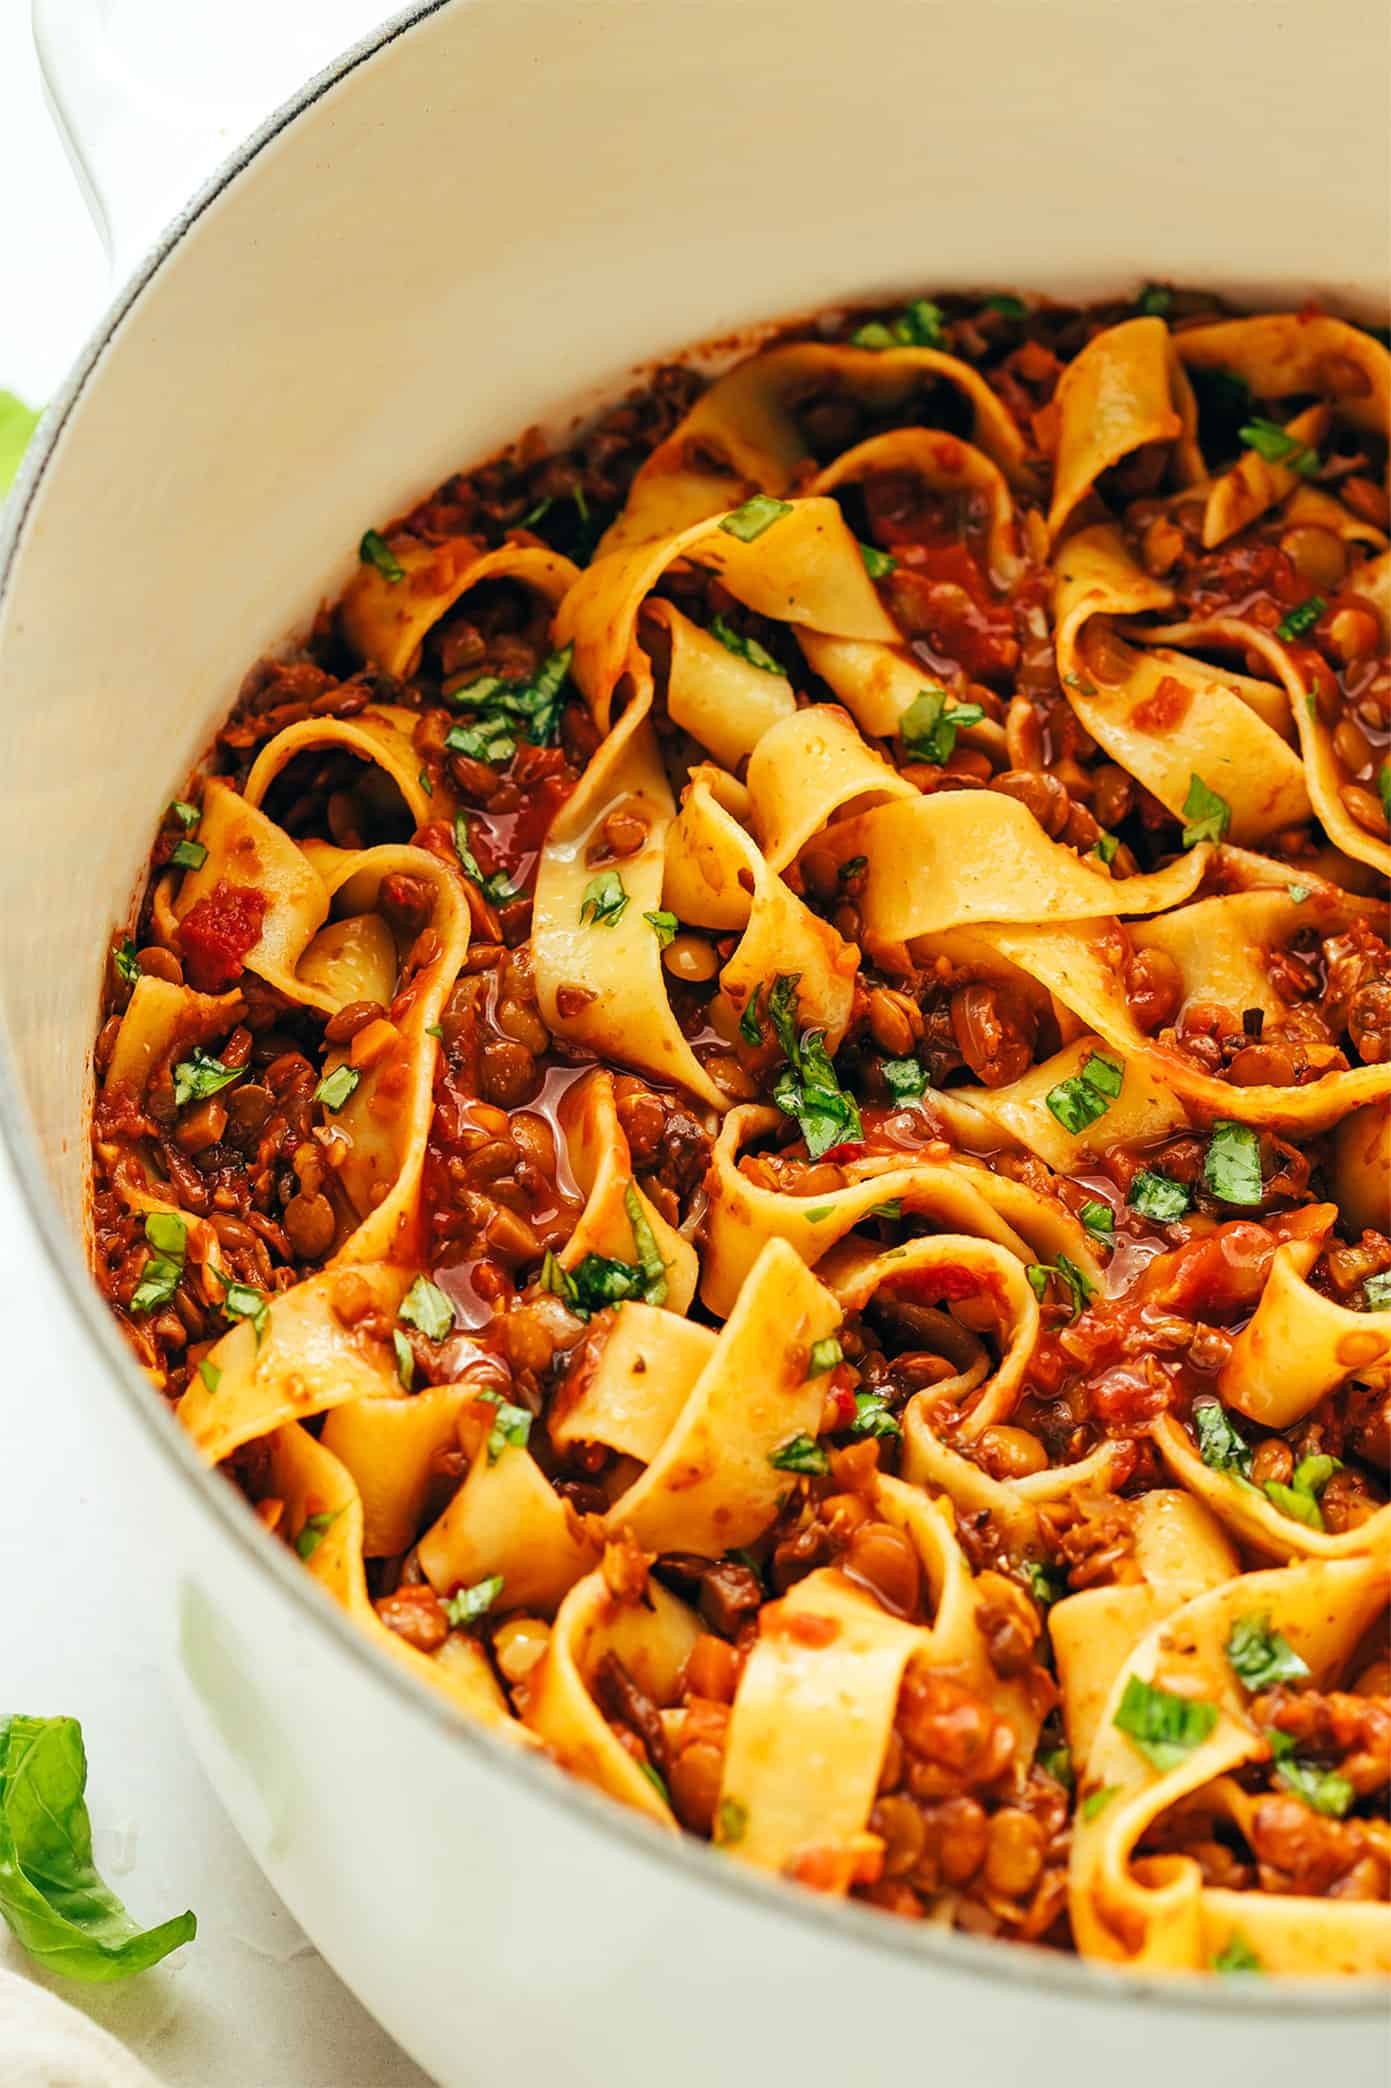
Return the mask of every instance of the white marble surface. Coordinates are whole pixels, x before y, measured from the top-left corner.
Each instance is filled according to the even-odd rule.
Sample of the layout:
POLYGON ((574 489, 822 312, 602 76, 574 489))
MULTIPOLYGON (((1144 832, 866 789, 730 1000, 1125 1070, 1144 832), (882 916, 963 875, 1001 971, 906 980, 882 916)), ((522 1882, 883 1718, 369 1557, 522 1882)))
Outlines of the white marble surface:
MULTIPOLYGON (((8 1368, 0 1392, 0 1709, 79 1717, 91 1762, 89 1790, 98 1864, 138 1917, 152 1922, 191 1905, 199 1917, 198 1939, 161 1967, 112 1989, 48 1982, 126 2042, 170 2088, 418 2088, 427 2081, 345 1990, 252 1864, 182 1740, 154 1654, 141 1582, 148 1568, 128 1540, 141 1504, 121 1496, 104 1469, 64 1360, 63 1314, 50 1273, 29 1233, 8 1163, 0 1152, 0 1319, 9 1331, 8 1368)), ((0 0, 0 385, 42 403, 99 315, 109 288, 105 260, 43 106, 24 0, 0 0)), ((387 10, 344 0, 324 7, 317 52, 290 54, 301 74, 387 10)), ((0 1925, 0 1965, 29 1970, 22 1952, 0 1925)), ((266 92, 271 100, 286 87, 284 50, 266 92)))

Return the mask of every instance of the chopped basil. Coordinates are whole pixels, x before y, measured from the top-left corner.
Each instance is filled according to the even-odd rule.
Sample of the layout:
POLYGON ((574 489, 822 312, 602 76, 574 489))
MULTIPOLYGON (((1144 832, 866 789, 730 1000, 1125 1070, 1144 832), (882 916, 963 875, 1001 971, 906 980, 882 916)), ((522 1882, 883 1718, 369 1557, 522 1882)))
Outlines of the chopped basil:
POLYGON ((1389 822, 1391 822, 1391 760, 1381 764, 1377 772, 1376 780, 1378 792, 1383 810, 1389 822))
POLYGON ((1089 1199, 1082 1205, 1078 1215, 1086 1231, 1098 1237, 1107 1237, 1113 1234, 1115 1221, 1114 1213, 1110 1206, 1098 1200, 1089 1199))
POLYGON ((1362 1287, 1362 1308, 1369 1311, 1391 1310, 1391 1272, 1384 1272, 1366 1278, 1362 1287))
POLYGON ((1269 1499, 1283 1514, 1321 1532, 1325 1526, 1320 1504, 1320 1495, 1335 1471, 1340 1468, 1339 1461, 1326 1453, 1302 1459, 1295 1468, 1288 1484, 1274 1480, 1266 1481, 1263 1489, 1269 1499))
POLYGON ((1212 1733, 1219 1715, 1215 1703, 1176 1694, 1132 1674, 1129 1678, 1112 1722, 1160 1772, 1175 1768, 1212 1733))
POLYGON ((1288 612, 1277 625, 1275 636, 1287 642, 1300 638, 1315 624, 1327 606, 1324 596, 1314 594, 1288 612))
POLYGON ((808 1380, 824 1374, 835 1368, 843 1359, 843 1348, 836 1336, 828 1336, 811 1345, 806 1376, 808 1380))
POLYGON ((426 795, 432 797, 434 793, 433 783, 426 768, 422 767, 418 773, 418 782, 426 795))
POLYGON ((112 963, 118 978, 132 989, 143 975, 133 940, 126 938, 112 951, 112 963))
POLYGON ((1120 1787, 1116 1785, 1107 1785, 1099 1787, 1086 1795, 1082 1800, 1080 1806, 1080 1814, 1083 1821, 1090 1823, 1100 1814, 1119 1792, 1120 1787))
POLYGON ((1119 846, 1118 837, 1108 832, 1103 832, 1093 846, 1093 852, 1097 854, 1103 864, 1109 867, 1117 854, 1119 846))
POLYGON ((753 496, 739 507, 720 519, 719 528, 744 543, 750 543, 758 539, 770 527, 794 511, 791 504, 768 494, 761 493, 753 496))
POLYGON ((398 584, 405 576, 404 569, 392 552, 384 537, 374 529, 369 529, 362 536, 359 546, 359 562, 373 566, 390 585, 398 584))
POLYGON ((764 1034, 759 1005, 762 988, 756 985, 741 1014, 738 1026, 740 1036, 751 1045, 757 1047, 762 1043, 764 1034))
POLYGON ((855 1416, 849 1427, 855 1436, 887 1440, 898 1439, 901 1434, 900 1424, 889 1408, 883 1395, 872 1391, 858 1391, 854 1394, 855 1416))
POLYGON ((1136 300, 1137 308, 1142 315, 1165 317, 1172 310, 1173 292, 1167 286, 1148 284, 1141 291, 1136 300))
POLYGON ((1282 464, 1300 476, 1311 477, 1317 472, 1319 460, 1315 450, 1302 444, 1281 424, 1262 417, 1254 417, 1238 430, 1240 441, 1268 462, 1282 464))
POLYGON ((1204 1164, 1204 1180, 1211 1193, 1222 1202, 1245 1207, 1259 1206, 1264 1195, 1258 1135, 1252 1127, 1228 1120, 1216 1120, 1204 1164))
POLYGON ((195 1045, 189 1058, 179 1062, 173 1067, 174 1098, 176 1107, 182 1108, 190 1102, 209 1098, 242 1077, 245 1067, 229 1067, 195 1045))
POLYGON ((490 1610, 502 1592, 504 1582, 503 1575, 495 1574, 468 1587, 461 1588, 443 1602, 443 1607, 450 1625, 457 1628, 476 1621, 490 1610))
POLYGON ((343 1511, 339 1509, 312 1514, 306 1517, 294 1544, 294 1549, 301 1560, 308 1561, 317 1549, 327 1532, 343 1511))
POLYGON ((1311 896, 1312 888, 1301 883, 1296 883, 1287 887, 1287 895, 1294 904, 1301 904, 1311 896))
POLYGON ((1169 1223, 1184 1215, 1190 1207, 1190 1196, 1185 1186, 1160 1170, 1143 1169, 1133 1178, 1127 1197, 1128 1204, 1143 1216, 1157 1223, 1169 1223))
POLYGON ((471 846, 466 814, 461 809, 456 815, 454 823, 454 836, 456 851, 465 874, 477 887, 488 904, 503 905, 518 895, 506 874, 500 871, 487 874, 483 873, 471 846))
POLYGON ((198 1364, 198 1373, 210 1394, 216 1394, 222 1378, 222 1370, 205 1357, 198 1364))
POLYGON ((657 938, 659 949, 666 949, 672 943, 679 927, 677 916, 671 911, 654 911, 644 913, 643 917, 653 929, 657 938))
MULTIPOLYGON (((798 1122, 812 1159, 818 1158, 838 1144, 862 1139, 863 1129, 856 1101, 841 1089, 821 1031, 798 1032, 796 1017, 799 974, 778 974, 767 997, 767 1012, 788 1063, 772 1091, 775 1104, 798 1122)), ((744 1024, 749 1014, 746 1008, 740 1031, 748 1037, 744 1024)))
POLYGON ((666 1265, 659 1250, 653 1229, 633 1183, 629 1182, 624 1191, 624 1207, 632 1231, 644 1288, 640 1294, 644 1302, 654 1306, 665 1304, 668 1290, 666 1265))
POLYGON ((1190 848, 1201 842, 1221 843, 1230 827, 1231 809, 1227 801, 1209 787, 1199 775, 1192 773, 1183 808, 1185 823, 1182 832, 1183 848, 1190 848))
POLYGON ((1212 1970, 1224 1975, 1262 1973, 1264 1968, 1258 1956, 1239 1931, 1233 1930, 1224 1948, 1213 1957, 1212 1970))
POLYGON ((882 1061, 883 1076, 890 1093, 899 1101, 912 1100, 921 1096, 927 1086, 927 1075, 916 1056, 899 1059, 886 1059, 882 1061))
POLYGON ((869 1216, 891 1222, 898 1221, 902 1216, 902 1202, 900 1198, 894 1198, 872 1207, 869 1216))
POLYGON ((826 1452, 806 1433, 802 1431, 769 1455, 769 1463, 774 1469, 811 1476, 822 1476, 829 1472, 829 1459, 826 1452))
POLYGON ((444 1043, 444 1033, 441 1025, 437 1022, 425 1025, 425 1034, 439 1042, 444 1043))
POLYGON ((487 1439, 487 1457, 489 1465, 495 1464, 507 1447, 524 1448, 528 1443, 533 1417, 529 1410, 509 1403, 499 1393, 488 1391, 477 1395, 477 1400, 495 1407, 496 1415, 487 1439))
POLYGON ((1066 1790, 1071 1791, 1075 1782, 1070 1747, 1064 1742, 1040 1752, 1037 1757, 1038 1766, 1066 1790))
POLYGON ((511 760, 516 752, 517 743, 510 720, 504 716, 480 717, 473 725, 459 724, 451 727, 444 743, 445 751, 459 753, 477 762, 501 767, 511 760))
POLYGON ((197 826, 201 817, 200 808, 195 804, 181 800, 172 800, 166 810, 166 820, 171 816, 188 832, 197 826))
POLYGON ((610 869, 598 874, 587 883, 584 889, 579 910, 579 921, 595 926, 612 926, 621 918, 629 904, 629 896, 618 871, 610 869))
POLYGON ((1017 319, 1025 317, 1027 309, 1023 301, 1016 296, 1009 294, 995 294, 985 300, 985 307, 1004 317, 1017 319))
POLYGON ((850 335, 852 345, 878 350, 900 346, 917 346, 941 349, 947 346, 942 311, 934 302, 924 297, 910 302, 904 311, 888 322, 868 321, 850 335))
POLYGON ((1192 1411, 1192 1418, 1200 1456, 1208 1468, 1249 1479, 1252 1460, 1251 1448, 1234 1428, 1220 1402, 1214 1398, 1195 1402, 1192 1411))
POLYGON ((133 1313, 146 1314, 168 1303, 176 1290, 183 1273, 186 1248, 186 1229, 183 1220, 172 1215, 151 1213, 145 1221, 145 1234, 152 1250, 143 1264, 139 1280, 131 1297, 130 1308, 133 1313), (156 1236, 155 1227, 160 1225, 160 1237, 156 1236), (173 1228, 179 1232, 176 1241, 173 1228))
POLYGON ((423 1275, 418 1275, 398 1308, 398 1319, 417 1328, 427 1338, 436 1342, 444 1340, 453 1330, 456 1315, 453 1304, 443 1290, 423 1275))
POLYGON ((1248 1692, 1262 1690, 1277 1682, 1306 1680, 1310 1674, 1309 1666, 1278 1632, 1272 1630, 1268 1613, 1253 1613, 1235 1619, 1226 1642, 1226 1655, 1233 1670, 1248 1692))
POLYGON ((322 1104, 327 1111, 334 1113, 340 1111, 358 1087, 362 1076, 360 1070, 344 1063, 323 1077, 315 1091, 314 1099, 322 1104))
POLYGON ((736 1798, 727 1796, 720 1799, 715 1818, 715 1841, 722 1846, 737 1844, 744 1838, 748 1823, 748 1808, 736 1798))
POLYGON ((269 1321, 269 1304, 261 1291, 250 1285, 229 1279, 219 1270, 213 1270, 225 1287, 221 1306, 223 1316, 234 1323, 246 1321, 252 1325, 257 1348, 261 1345, 269 1321))
POLYGON ((180 840, 173 849, 168 859, 172 866, 189 871, 195 871, 201 868, 208 858, 208 847, 197 841, 186 838, 180 840))
POLYGON ((1037 1298, 1043 1302, 1050 1278, 1056 1278, 1060 1288, 1067 1293, 1070 1303, 1070 1320, 1075 1320, 1085 1308, 1094 1294, 1095 1288, 1076 1264, 1060 1252, 1054 1265, 1029 1264, 1026 1268, 1026 1276, 1037 1298))
POLYGON ((716 614, 709 627, 710 633, 730 652, 759 670, 781 676, 784 671, 778 661, 754 639, 740 634, 732 628, 724 617, 716 614))
POLYGON ((888 578, 897 568, 897 560, 893 555, 882 550, 878 547, 860 540, 859 547, 867 575, 873 582, 888 578))
POLYGON ((1053 1087, 1045 1096, 1046 1105, 1057 1121, 1070 1135, 1077 1136, 1106 1113, 1110 1102, 1120 1094, 1124 1076, 1124 1064, 1094 1051, 1083 1063, 1078 1073, 1053 1087))
MULTIPOLYGON (((514 735, 520 731, 533 745, 555 745, 565 701, 564 691, 573 657, 573 642, 549 655, 531 678, 509 679, 487 674, 446 694, 444 700, 455 707, 472 711, 477 715, 472 731, 481 732, 486 719, 495 731, 500 723, 514 735)), ((504 760, 511 757, 498 754, 475 755, 471 758, 504 760)), ((465 745, 458 750, 472 754, 472 748, 465 745)))
POLYGON ((839 882, 847 883, 868 868, 868 858, 864 855, 858 855, 848 859, 839 866, 837 874, 839 882))
POLYGON ((1029 1560, 1022 1563, 1021 1572, 1038 1606, 1045 1611, 1069 1592, 1068 1569, 1061 1565, 1050 1565, 1037 1561, 1029 1560))
POLYGON ((636 1765, 642 1774, 653 1787, 664 1802, 670 1804, 670 1795, 665 1781, 655 1766, 649 1761, 644 1760, 636 1765))
POLYGON ((897 730, 907 752, 915 759, 938 766, 945 766, 954 751, 959 729, 981 721, 985 715, 982 706, 975 702, 958 703, 947 711, 947 691, 937 685, 921 689, 899 721, 897 730))
POLYGON ((1314 1811, 1324 1816, 1342 1818, 1350 1810, 1356 1794, 1352 1783, 1340 1773, 1324 1769, 1297 1757, 1295 1738, 1277 1729, 1266 1728, 1266 1736, 1276 1763, 1275 1780, 1297 1796, 1314 1811))

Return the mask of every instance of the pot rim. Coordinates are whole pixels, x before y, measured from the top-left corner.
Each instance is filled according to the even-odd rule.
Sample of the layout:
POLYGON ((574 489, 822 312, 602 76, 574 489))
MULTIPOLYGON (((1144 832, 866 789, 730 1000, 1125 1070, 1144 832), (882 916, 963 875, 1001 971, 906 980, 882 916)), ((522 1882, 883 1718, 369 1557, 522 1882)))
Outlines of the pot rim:
MULTIPOLYGON (((1128 2008, 1188 2008, 1215 2015, 1383 2019, 1384 1999, 1373 1982, 1160 1977, 1047 1951, 910 1923, 849 1901, 827 1900, 728 1860, 692 1837, 659 1835, 649 1823, 548 1761, 516 1748, 452 1710, 420 1680, 396 1666, 267 1534, 234 1490, 218 1484, 168 1410, 152 1397, 58 1209, 27 1112, 18 1098, 17 1055, 6 1018, 0 1013, 0 1129, 32 1223, 87 1346, 158 1453, 229 1538, 373 1683, 481 1758, 503 1781, 519 1782, 543 1802, 586 1816, 599 1837, 620 1841, 651 1866, 675 1867, 711 1898, 721 1894, 842 1938, 847 1945, 909 1964, 925 1960, 987 1985, 997 1982, 1128 2008)), ((212 173, 150 248, 113 297, 43 414, 0 521, 0 611, 5 607, 24 526, 61 434, 114 333, 196 222, 266 146, 346 77, 432 16, 475 0, 417 0, 358 41, 275 109, 212 173)))

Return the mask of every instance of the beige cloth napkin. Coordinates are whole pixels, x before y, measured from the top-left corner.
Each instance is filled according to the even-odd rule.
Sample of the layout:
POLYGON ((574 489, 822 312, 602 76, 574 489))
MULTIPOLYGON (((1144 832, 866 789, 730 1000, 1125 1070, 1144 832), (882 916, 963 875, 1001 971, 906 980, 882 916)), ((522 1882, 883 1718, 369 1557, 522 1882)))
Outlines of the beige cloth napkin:
POLYGON ((25 1978, 0 1970, 0 2076, 4 2088, 159 2088, 154 2076, 105 2032, 65 2002, 25 1978))

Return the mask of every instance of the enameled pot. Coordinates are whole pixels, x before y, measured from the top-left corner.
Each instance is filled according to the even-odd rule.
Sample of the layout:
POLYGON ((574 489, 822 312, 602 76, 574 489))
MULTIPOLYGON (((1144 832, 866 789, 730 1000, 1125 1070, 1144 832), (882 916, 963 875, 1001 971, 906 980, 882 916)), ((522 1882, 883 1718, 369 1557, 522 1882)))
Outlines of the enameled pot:
MULTIPOLYGON (((300 94, 238 152, 135 271, 47 417, 0 536, 0 985, 4 1130, 68 1303, 49 1395, 81 1399, 112 1433, 112 1469, 162 1556, 168 1644, 193 1745, 256 1857, 325 1956, 406 2048, 444 2082, 559 2079, 609 2088, 693 2088, 785 2078, 807 2088, 933 2075, 1057 2088, 1249 2077, 1266 2087, 1369 2075, 1385 2044, 1381 1997, 1344 1988, 1158 1983, 912 1926, 753 1878, 694 1844, 674 1846, 603 1799, 468 1727, 378 1656, 194 1454, 134 1368, 83 1264, 84 1114, 103 945, 140 871, 157 814, 207 743, 247 664, 303 623, 348 576, 359 531, 524 427, 616 389, 644 358, 838 298, 941 285, 1099 294, 1157 276, 1282 306, 1311 296, 1363 313, 1384 294, 1391 213, 1382 160, 1388 24, 1380 0, 1329 0, 1316 14, 1243 0, 975 0, 435 0, 386 27, 300 94)), ((62 7, 46 23, 62 100, 62 7)))

